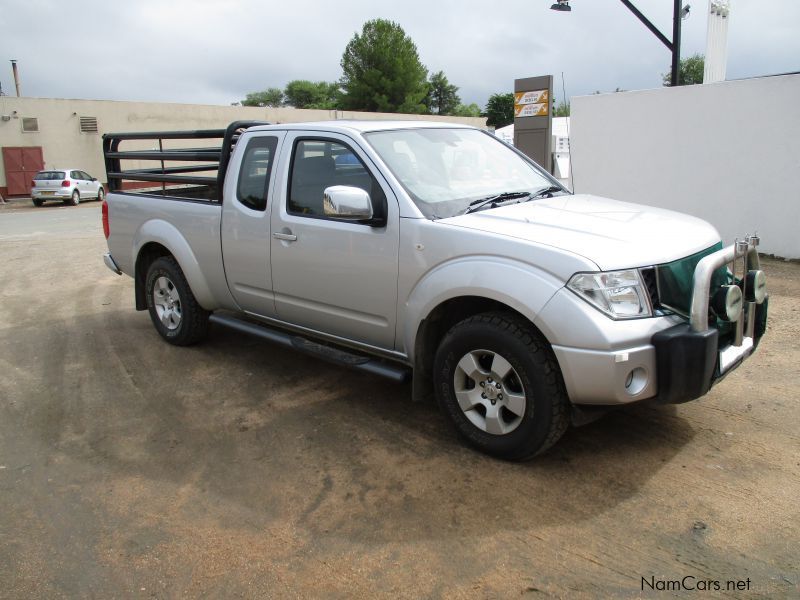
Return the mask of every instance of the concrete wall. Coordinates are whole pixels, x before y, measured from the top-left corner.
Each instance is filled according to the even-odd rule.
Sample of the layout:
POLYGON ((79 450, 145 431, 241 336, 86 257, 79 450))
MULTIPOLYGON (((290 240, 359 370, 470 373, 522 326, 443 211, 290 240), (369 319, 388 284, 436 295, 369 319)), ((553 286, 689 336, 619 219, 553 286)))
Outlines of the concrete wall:
POLYGON ((691 213, 716 225, 726 243, 757 230, 762 240, 761 251, 788 258, 800 258, 800 74, 726 82, 572 98, 571 154, 575 192, 594 194, 691 213))
MULTIPOLYGON (((485 118, 471 118, 321 110, 304 110, 289 108, 266 108, 155 103, 4 97, 0 98, 0 116, 10 116, 10 120, 0 120, 0 147, 43 146, 45 168, 74 167, 82 169, 101 180, 105 179, 101 134, 108 132, 209 129, 223 128, 236 119, 263 120, 275 123, 301 122, 337 119, 354 119, 431 120, 462 123, 485 128, 485 118), (99 134, 80 133, 79 120, 81 116, 97 117, 99 134), (39 125, 39 133, 23 133, 22 128, 22 117, 37 117, 39 125)), ((5 169, 0 159, 0 194, 6 194, 5 169)))

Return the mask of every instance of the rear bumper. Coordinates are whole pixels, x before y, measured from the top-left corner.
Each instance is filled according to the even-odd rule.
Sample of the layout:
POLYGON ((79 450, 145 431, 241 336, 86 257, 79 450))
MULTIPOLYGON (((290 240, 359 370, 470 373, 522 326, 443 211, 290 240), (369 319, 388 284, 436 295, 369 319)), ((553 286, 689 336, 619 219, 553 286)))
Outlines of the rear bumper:
POLYGON ((69 188, 59 188, 54 190, 42 190, 32 189, 31 194, 31 198, 36 199, 46 200, 49 199, 58 199, 60 200, 70 198, 73 190, 69 188))
POLYGON ((110 253, 105 253, 103 256, 103 260, 106 266, 116 274, 121 275, 122 273, 118 266, 114 260, 110 253))

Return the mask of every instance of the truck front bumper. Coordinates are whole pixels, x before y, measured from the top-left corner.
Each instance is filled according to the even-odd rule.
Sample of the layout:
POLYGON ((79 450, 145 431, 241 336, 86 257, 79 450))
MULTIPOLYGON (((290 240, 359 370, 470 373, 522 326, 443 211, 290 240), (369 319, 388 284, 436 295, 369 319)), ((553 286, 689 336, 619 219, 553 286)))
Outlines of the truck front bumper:
POLYGON ((729 246, 702 259, 695 270, 690 321, 676 315, 628 321, 612 321, 569 292, 560 291, 535 322, 550 340, 561 370, 569 398, 575 405, 613 406, 650 399, 665 403, 682 403, 698 398, 708 392, 714 384, 740 365, 756 348, 766 329, 768 299, 757 302, 745 298, 739 320, 732 324, 734 333, 723 341, 717 329, 709 324, 710 276, 720 266, 743 259, 745 273, 759 268, 755 243, 748 240, 746 246, 729 246), (577 341, 594 341, 594 349, 579 348, 577 341), (557 330, 546 325, 555 321, 561 325, 557 330))
POLYGON ((742 363, 755 349, 766 330, 768 299, 765 294, 760 296, 748 288, 751 273, 759 271, 760 267, 757 250, 758 238, 753 236, 703 258, 696 266, 694 274, 690 321, 659 332, 651 338, 657 354, 658 401, 665 403, 682 403, 701 397, 717 382, 742 363), (739 260, 742 264, 742 275, 739 285, 742 289, 742 305, 733 324, 731 338, 722 347, 719 331, 710 324, 713 320, 709 314, 711 274, 721 266, 732 264, 732 271, 735 277, 739 260))

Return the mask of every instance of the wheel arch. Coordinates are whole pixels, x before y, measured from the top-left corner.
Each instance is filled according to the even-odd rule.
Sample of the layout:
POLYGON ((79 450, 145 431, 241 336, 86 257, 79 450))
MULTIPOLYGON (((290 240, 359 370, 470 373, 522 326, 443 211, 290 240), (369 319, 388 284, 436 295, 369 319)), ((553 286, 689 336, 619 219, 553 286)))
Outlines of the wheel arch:
POLYGON ((442 338, 453 325, 473 315, 485 312, 500 311, 512 314, 521 319, 549 343, 546 337, 534 324, 535 317, 563 284, 555 277, 526 265, 500 259, 489 262, 465 261, 434 270, 416 286, 406 306, 407 310, 403 339, 406 350, 414 368, 414 399, 429 397, 432 391, 431 375, 434 355, 442 338), (491 287, 476 285, 481 279, 481 273, 491 273, 499 283, 491 287))
POLYGON ((147 310, 147 305, 145 291, 146 276, 150 266, 156 259, 165 256, 173 256, 169 249, 157 242, 148 242, 140 249, 136 259, 134 272, 135 290, 135 306, 136 310, 147 310))
POLYGON ((161 220, 152 220, 143 224, 134 240, 134 257, 135 302, 137 310, 147 310, 145 284, 147 272, 153 261, 162 256, 172 256, 180 267, 198 303, 206 310, 212 310, 218 307, 197 259, 187 241, 173 225, 161 220))

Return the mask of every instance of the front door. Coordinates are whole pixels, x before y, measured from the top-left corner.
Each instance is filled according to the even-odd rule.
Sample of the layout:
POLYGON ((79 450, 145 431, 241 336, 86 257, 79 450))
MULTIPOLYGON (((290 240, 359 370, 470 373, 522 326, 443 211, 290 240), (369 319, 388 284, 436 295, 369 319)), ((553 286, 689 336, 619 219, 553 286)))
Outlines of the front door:
POLYGON ((275 317, 275 312, 270 265, 269 217, 274 179, 274 166, 285 132, 268 131, 245 134, 237 144, 226 176, 221 226, 222 251, 228 287, 237 303, 243 310, 260 316, 275 317))
POLYGON ((281 320, 328 334, 386 349, 394 347, 397 297, 399 227, 399 211, 397 201, 390 188, 371 162, 352 139, 336 134, 290 132, 284 143, 292 146, 291 153, 284 151, 280 169, 282 175, 272 212, 272 274, 277 314, 281 320), (325 216, 323 209, 323 191, 334 184, 364 188, 371 196, 376 214, 383 211, 387 223, 379 226, 334 220, 325 216))
POLYGON ((36 173, 44 169, 42 147, 3 147, 2 152, 8 192, 9 197, 19 195, 24 196, 31 194, 31 182, 36 173))

